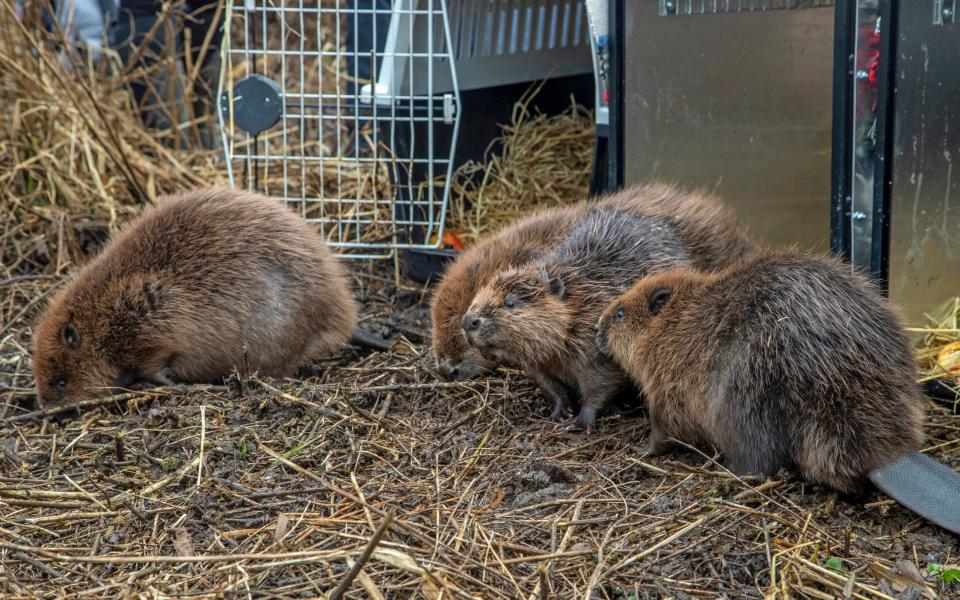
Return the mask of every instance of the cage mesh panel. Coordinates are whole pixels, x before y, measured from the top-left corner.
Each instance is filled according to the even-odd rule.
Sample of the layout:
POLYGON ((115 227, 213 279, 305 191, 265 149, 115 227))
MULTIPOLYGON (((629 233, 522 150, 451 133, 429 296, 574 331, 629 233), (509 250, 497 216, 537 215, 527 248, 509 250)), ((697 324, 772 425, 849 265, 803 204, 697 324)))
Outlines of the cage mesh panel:
POLYGON ((295 205, 307 220, 318 223, 331 246, 353 256, 383 257, 396 248, 435 248, 441 239, 459 115, 459 96, 455 83, 450 91, 436 92, 435 80, 455 81, 447 13, 443 0, 273 0, 229 1, 227 6, 222 89, 226 106, 237 101, 231 93, 237 83, 257 74, 280 84, 283 110, 278 124, 254 136, 237 127, 228 108, 221 111, 225 157, 232 185, 255 189, 295 205))

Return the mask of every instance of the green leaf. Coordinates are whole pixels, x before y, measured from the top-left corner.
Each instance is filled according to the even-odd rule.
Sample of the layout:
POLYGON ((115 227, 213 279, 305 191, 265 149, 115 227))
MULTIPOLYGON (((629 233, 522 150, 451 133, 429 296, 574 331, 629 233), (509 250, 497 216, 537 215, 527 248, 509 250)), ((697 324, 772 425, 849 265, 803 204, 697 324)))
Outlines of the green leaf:
POLYGON ((940 576, 944 582, 948 585, 955 583, 960 582, 960 568, 948 568, 943 570, 940 576))
POLYGON ((942 569, 942 565, 938 563, 928 563, 927 567, 929 574, 934 575, 938 573, 942 569))
POLYGON ((842 572, 842 561, 838 558, 830 558, 825 562, 825 566, 839 573, 842 572))

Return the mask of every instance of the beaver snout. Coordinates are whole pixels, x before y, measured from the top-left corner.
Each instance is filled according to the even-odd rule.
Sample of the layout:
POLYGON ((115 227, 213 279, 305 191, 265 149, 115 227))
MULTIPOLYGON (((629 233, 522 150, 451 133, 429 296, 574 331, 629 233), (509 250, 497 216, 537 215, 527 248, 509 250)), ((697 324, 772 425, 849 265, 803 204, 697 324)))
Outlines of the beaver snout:
POLYGON ((476 331, 481 327, 483 320, 478 316, 472 313, 468 312, 461 317, 461 326, 464 331, 468 333, 476 331))
POLYGON ((440 375, 446 379, 451 380, 457 380, 460 376, 460 363, 453 364, 452 361, 445 360, 439 362, 437 365, 437 369, 440 375))
POLYGON ((66 395, 66 391, 67 383, 65 379, 58 379, 52 382, 43 381, 38 379, 35 390, 35 399, 34 404, 36 408, 42 410, 50 406, 55 406, 64 402, 66 395))
POLYGON ((449 380, 468 380, 478 376, 489 369, 484 363, 483 359, 477 355, 476 357, 468 356, 458 362, 448 361, 444 361, 438 366, 438 370, 443 377, 449 380))
MULTIPOLYGON (((481 349, 493 344, 497 328, 495 319, 481 316, 476 313, 467 312, 461 319, 461 326, 468 343, 476 349, 481 349)), ((461 365, 461 371, 463 371, 463 365, 461 365)), ((489 360, 488 356, 483 358, 489 360)))

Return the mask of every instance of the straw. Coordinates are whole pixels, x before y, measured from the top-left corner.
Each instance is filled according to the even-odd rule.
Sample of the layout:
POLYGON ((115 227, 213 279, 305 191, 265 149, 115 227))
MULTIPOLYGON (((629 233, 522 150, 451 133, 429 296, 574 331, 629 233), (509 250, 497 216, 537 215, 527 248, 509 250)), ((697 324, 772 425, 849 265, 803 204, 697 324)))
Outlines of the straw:
POLYGON ((561 114, 552 116, 532 111, 530 106, 543 84, 530 88, 515 105, 510 123, 501 126, 502 134, 490 144, 484 164, 469 160, 455 171, 451 185, 451 203, 447 225, 461 235, 464 241, 474 241, 484 234, 494 231, 524 214, 543 208, 576 202, 586 197, 591 171, 595 137, 592 113, 571 100, 571 106, 561 114))

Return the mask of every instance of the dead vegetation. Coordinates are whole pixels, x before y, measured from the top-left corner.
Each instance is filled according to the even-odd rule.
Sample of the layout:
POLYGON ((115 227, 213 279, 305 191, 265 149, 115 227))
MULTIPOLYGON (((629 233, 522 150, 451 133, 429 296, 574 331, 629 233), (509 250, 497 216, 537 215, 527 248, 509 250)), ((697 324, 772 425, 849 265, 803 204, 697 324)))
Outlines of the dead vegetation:
MULTIPOLYGON (((0 0, 0 97, 9 108, 0 120, 0 445, 0 593, 7 597, 147 597, 508 598, 847 598, 868 599, 957 597, 960 588, 948 575, 957 561, 958 541, 874 491, 848 499, 784 476, 766 481, 733 477, 710 456, 692 450, 647 460, 636 451, 646 437, 643 410, 606 417, 595 434, 568 432, 545 418, 550 409, 531 384, 514 371, 467 383, 444 383, 435 376, 428 350, 427 290, 406 283, 397 286, 383 264, 354 263, 365 326, 385 336, 404 336, 391 352, 364 355, 345 350, 297 380, 277 381, 235 377, 221 385, 137 390, 87 403, 79 413, 33 412, 30 355, 31 326, 46 298, 73 265, 98 246, 113 226, 153 195, 223 176, 212 153, 172 147, 166 132, 147 130, 135 119, 123 87, 89 69, 58 70, 51 59, 25 50, 34 40, 11 19, 9 0, 0 0)), ((959 468, 960 421, 951 405, 929 402, 928 453, 959 468)))
POLYGON ((452 179, 448 225, 466 241, 473 241, 534 210, 571 203, 586 197, 591 173, 595 134, 592 113, 572 100, 569 108, 558 116, 533 112, 529 106, 543 84, 530 89, 515 105, 510 123, 502 126, 502 135, 491 143, 485 163, 470 161, 458 168, 452 179))
POLYGON ((62 43, 58 35, 45 35, 28 17, 21 21, 11 0, 0 0, 0 100, 4 107, 0 136, 0 214, 2 218, 2 264, 9 273, 27 275, 40 272, 61 274, 67 266, 80 260, 91 244, 123 218, 160 194, 225 179, 213 153, 201 150, 173 149, 175 137, 170 131, 146 129, 140 122, 126 87, 128 82, 145 75, 137 72, 112 72, 107 64, 90 62, 81 52, 62 43))
POLYGON ((917 357, 922 374, 922 381, 940 380, 955 391, 960 389, 960 296, 949 300, 926 316, 927 322, 919 327, 911 328, 912 332, 918 335, 919 339, 917 357))
MULTIPOLYGON (((0 471, 0 566, 7 595, 222 595, 323 596, 352 578, 346 597, 502 598, 799 597, 900 598, 912 586, 928 597, 949 596, 947 584, 928 572, 928 563, 956 563, 957 542, 875 492, 847 499, 784 477, 766 481, 733 477, 710 457, 693 451, 647 460, 637 454, 647 426, 641 413, 608 417, 595 434, 570 433, 545 418, 548 403, 516 372, 471 383, 438 382, 423 344, 402 342, 391 352, 361 356, 348 352, 317 366, 312 377, 284 382, 234 378, 225 385, 137 391, 93 402, 78 415, 31 414, 18 404, 31 396, 26 327, 4 334, 4 443, 0 471)), ((401 292, 362 274, 369 327, 414 332, 424 315, 417 291, 401 292)), ((956 467, 957 418, 948 407, 929 405, 932 452, 956 467)))

